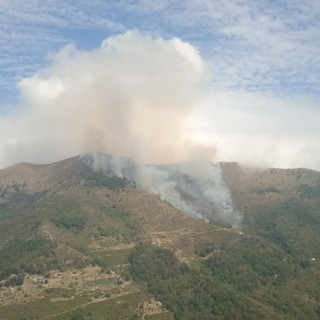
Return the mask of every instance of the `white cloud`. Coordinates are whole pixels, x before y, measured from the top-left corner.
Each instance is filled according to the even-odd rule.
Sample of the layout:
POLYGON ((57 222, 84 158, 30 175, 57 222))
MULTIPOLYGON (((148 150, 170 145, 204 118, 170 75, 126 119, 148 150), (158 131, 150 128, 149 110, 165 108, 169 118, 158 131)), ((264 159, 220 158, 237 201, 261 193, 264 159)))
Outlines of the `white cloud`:
POLYGON ((297 95, 291 98, 271 95, 266 93, 250 93, 243 91, 227 90, 229 91, 215 91, 202 109, 198 110, 199 128, 198 141, 209 143, 213 140, 217 146, 217 157, 223 161, 236 161, 251 165, 281 167, 306 167, 320 170, 320 154, 318 146, 320 134, 320 113, 317 102, 305 96, 297 95))
MULTIPOLYGON (((22 76, 30 75, 30 69, 34 74, 41 64, 42 67, 48 64, 47 54, 51 52, 55 52, 66 44, 74 41, 67 32, 74 32, 81 34, 82 30, 101 31, 106 34, 112 32, 123 32, 125 29, 121 22, 115 21, 105 15, 105 6, 103 1, 97 1, 89 6, 87 2, 81 1, 69 1, 59 2, 51 0, 38 1, 36 0, 25 1, 18 0, 14 1, 0 1, 0 42, 1 52, 6 54, 7 58, 2 59, 0 55, 0 68, 6 79, 6 84, 14 88, 16 84, 14 79, 17 75, 22 76), (21 71, 8 70, 13 66, 21 71)), ((1 100, 1 92, 5 87, 0 83, 0 102, 1 100)))
MULTIPOLYGON (((35 0, 25 1, 18 0, 14 1, 1 1, 0 6, 0 30, 7 33, 12 42, 8 47, 8 35, 0 43, 3 51, 11 53, 13 64, 17 64, 15 58, 24 56, 20 49, 25 46, 33 50, 28 54, 35 61, 41 61, 42 65, 46 64, 44 57, 48 51, 56 51, 63 46, 73 41, 85 41, 89 39, 81 39, 82 30, 104 32, 104 36, 136 28, 156 36, 168 37, 177 36, 196 45, 207 59, 212 61, 216 83, 229 87, 239 87, 262 90, 268 89, 277 90, 282 86, 287 90, 316 91, 319 86, 320 59, 318 54, 320 45, 318 34, 320 26, 320 6, 317 0, 296 1, 288 0, 275 5, 268 1, 260 1, 224 0, 220 1, 190 0, 179 2, 167 0, 160 1, 150 0, 108 2, 100 0, 91 1, 89 6, 87 1, 74 1, 68 0, 61 2, 50 0, 39 1, 35 0)), ((0 60, 1 69, 8 62, 0 60)), ((20 66, 28 64, 23 61, 20 66)))
POLYGON ((320 27, 319 13, 320 9, 316 1, 285 1, 276 5, 266 1, 253 2, 236 0, 212 1, 198 1, 189 0, 180 5, 180 10, 169 10, 166 20, 172 27, 181 26, 179 30, 185 39, 189 39, 189 33, 193 35, 190 40, 204 50, 205 57, 212 60, 216 82, 229 87, 258 88, 264 90, 264 88, 276 90, 284 86, 291 88, 292 84, 297 84, 304 91, 319 85, 319 79, 317 75, 320 70, 320 59, 318 54, 320 43, 318 35, 320 27))

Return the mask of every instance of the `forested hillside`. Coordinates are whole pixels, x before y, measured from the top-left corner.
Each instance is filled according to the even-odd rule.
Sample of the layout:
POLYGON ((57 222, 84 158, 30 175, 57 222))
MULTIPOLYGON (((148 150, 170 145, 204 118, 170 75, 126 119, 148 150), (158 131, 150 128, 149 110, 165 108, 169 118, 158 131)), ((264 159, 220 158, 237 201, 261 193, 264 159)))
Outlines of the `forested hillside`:
POLYGON ((106 176, 94 172, 76 157, 55 164, 40 166, 21 164, 0 171, 0 318, 11 320, 51 319, 59 320, 147 319, 318 319, 320 315, 319 258, 318 248, 319 240, 320 209, 319 190, 320 180, 318 172, 304 170, 248 169, 235 164, 222 164, 224 176, 231 191, 234 203, 244 217, 241 227, 236 228, 214 225, 189 216, 156 196, 141 190, 126 180, 113 176, 106 176))

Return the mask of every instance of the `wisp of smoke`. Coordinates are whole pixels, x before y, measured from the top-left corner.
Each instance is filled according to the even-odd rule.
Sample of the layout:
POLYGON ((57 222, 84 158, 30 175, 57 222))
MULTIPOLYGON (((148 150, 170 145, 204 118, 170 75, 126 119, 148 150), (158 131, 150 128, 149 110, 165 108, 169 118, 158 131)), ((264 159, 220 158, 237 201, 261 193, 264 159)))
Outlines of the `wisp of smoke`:
POLYGON ((92 168, 94 170, 108 176, 116 176, 125 179, 140 188, 156 195, 162 199, 170 203, 177 208, 195 217, 206 221, 224 225, 239 227, 242 221, 242 215, 234 208, 230 191, 224 180, 221 168, 219 163, 202 160, 201 163, 192 161, 165 165, 155 165, 139 163, 130 158, 116 157, 107 154, 95 152, 81 155, 81 162, 92 168))
MULTIPOLYGON (((55 55, 50 66, 31 77, 23 79, 19 84, 21 92, 21 107, 18 113, 0 120, 0 163, 1 167, 20 161, 27 161, 35 163, 50 162, 78 154, 96 151, 112 154, 112 163, 113 173, 119 176, 134 175, 131 180, 167 200, 178 207, 196 216, 208 219, 214 211, 230 223, 234 218, 230 193, 223 181, 221 171, 218 164, 202 163, 203 159, 213 161, 215 154, 214 149, 197 145, 192 141, 195 130, 193 122, 194 112, 201 103, 203 84, 205 80, 204 64, 195 47, 176 38, 166 40, 159 38, 155 39, 135 31, 130 31, 124 34, 107 38, 98 49, 90 51, 81 51, 72 46, 67 46, 55 55), (129 157, 134 160, 134 170, 125 172, 121 157, 129 157), (185 165, 161 167, 143 165, 147 163, 160 164, 181 162, 186 160, 185 165), (183 194, 188 194, 188 198, 183 199, 183 194)), ((96 158, 92 165, 99 171, 105 164, 96 158)))

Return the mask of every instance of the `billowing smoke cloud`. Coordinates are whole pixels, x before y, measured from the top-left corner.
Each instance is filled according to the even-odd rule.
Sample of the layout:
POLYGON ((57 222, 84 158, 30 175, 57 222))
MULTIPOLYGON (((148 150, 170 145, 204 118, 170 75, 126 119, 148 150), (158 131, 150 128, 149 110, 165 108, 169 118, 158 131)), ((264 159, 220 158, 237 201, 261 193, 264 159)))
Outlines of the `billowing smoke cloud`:
MULTIPOLYGON (((204 62, 194 47, 176 38, 168 40, 148 37, 136 31, 132 31, 106 39, 99 48, 89 51, 84 51, 68 46, 55 55, 50 66, 31 77, 23 79, 19 84, 21 95, 20 107, 11 115, 0 118, 0 168, 22 161, 41 163, 50 162, 80 154, 97 151, 113 154, 112 169, 115 174, 122 175, 124 168, 119 161, 121 155, 135 160, 132 181, 195 216, 210 219, 214 213, 229 223, 239 224, 240 216, 233 211, 230 193, 224 183, 220 168, 212 160, 237 161, 247 164, 283 167, 307 167, 320 170, 320 153, 319 149, 320 125, 319 101, 312 101, 303 96, 283 97, 265 93, 215 87, 206 92, 207 85, 204 62), (180 167, 143 166, 145 163, 164 164, 184 162, 180 167)), ((93 165, 100 171, 104 163, 96 159, 93 165)))
POLYGON ((125 179, 140 188, 155 194, 165 201, 167 201, 179 209, 195 217, 206 221, 224 225, 240 227, 242 220, 242 215, 233 206, 231 194, 223 178, 223 174, 219 163, 203 160, 193 161, 164 165, 157 165, 145 164, 136 162, 129 158, 117 157, 101 153, 89 153, 81 155, 81 161, 95 170, 108 176, 117 176, 125 179))
POLYGON ((170 40, 154 39, 135 32, 128 33, 106 39, 98 49, 91 51, 80 51, 71 46, 65 48, 55 56, 51 66, 30 78, 23 79, 19 84, 23 100, 23 106, 20 116, 1 122, 1 146, 0 165, 21 161, 41 162, 54 160, 80 153, 97 150, 123 156, 129 156, 143 161, 160 163, 178 161, 186 158, 193 148, 190 138, 193 130, 191 123, 192 112, 199 103, 202 95, 201 90, 203 79, 203 62, 195 49, 190 45, 176 38, 170 40))
POLYGON ((193 215, 207 220, 216 215, 225 222, 239 224, 239 214, 233 212, 230 192, 224 183, 219 165, 210 163, 215 157, 215 148, 196 144, 193 140, 196 129, 194 125, 194 112, 202 103, 205 75, 203 61, 194 47, 176 38, 170 40, 154 39, 132 31, 106 39, 98 49, 90 51, 82 51, 70 46, 63 49, 55 56, 50 66, 31 77, 23 79, 19 84, 22 98, 21 107, 18 115, 0 120, 0 163, 1 167, 20 161, 27 161, 35 163, 50 162, 79 154, 95 151, 103 152, 115 155, 108 164, 96 157, 90 164, 97 170, 107 170, 111 167, 114 174, 128 178, 139 186, 156 194, 193 215), (175 163, 187 160, 183 165, 162 167, 143 164, 148 163, 156 164, 175 163), (121 162, 123 156, 133 158, 134 162, 129 168, 121 162))

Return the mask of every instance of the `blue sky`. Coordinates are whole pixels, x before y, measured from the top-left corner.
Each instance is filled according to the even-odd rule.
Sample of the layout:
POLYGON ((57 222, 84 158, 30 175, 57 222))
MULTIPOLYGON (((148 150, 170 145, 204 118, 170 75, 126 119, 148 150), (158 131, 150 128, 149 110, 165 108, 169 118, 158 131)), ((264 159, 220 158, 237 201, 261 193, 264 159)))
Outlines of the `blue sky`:
POLYGON ((205 63, 208 79, 205 90, 212 100, 208 103, 206 116, 199 123, 198 141, 215 141, 221 151, 219 160, 237 160, 246 162, 259 149, 256 159, 269 158, 267 165, 282 166, 306 166, 319 169, 320 155, 316 148, 320 132, 317 121, 320 117, 320 36, 320 0, 282 0, 278 1, 264 0, 188 0, 184 1, 154 0, 131 1, 71 0, 0 0, 0 113, 4 117, 15 112, 17 106, 21 107, 21 91, 18 84, 22 79, 31 77, 52 64, 53 57, 65 46, 72 44, 79 50, 90 51, 99 48, 103 40, 111 36, 124 34, 129 30, 135 30, 152 38, 162 38, 166 40, 177 37, 195 48, 205 63), (269 157, 270 149, 274 153, 275 157, 269 157), (237 146, 232 148, 233 141, 237 146))
POLYGON ((241 1, 237 0, 219 1, 212 0, 168 1, 89 1, 73 1, 1 0, 0 5, 0 86, 1 102, 9 102, 17 97, 16 83, 20 78, 31 75, 49 63, 50 55, 69 43, 74 43, 79 49, 91 49, 99 46, 102 41, 110 35, 122 33, 130 29, 137 29, 155 37, 171 38, 178 37, 194 45, 211 65, 215 83, 220 86, 243 88, 248 90, 280 92, 287 95, 302 93, 319 97, 320 47, 320 2, 316 0, 298 1, 293 0, 283 1, 241 1))

